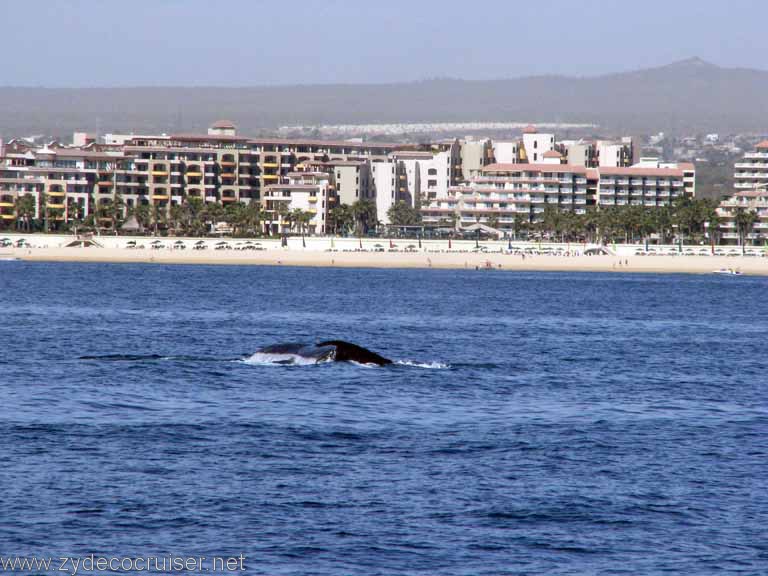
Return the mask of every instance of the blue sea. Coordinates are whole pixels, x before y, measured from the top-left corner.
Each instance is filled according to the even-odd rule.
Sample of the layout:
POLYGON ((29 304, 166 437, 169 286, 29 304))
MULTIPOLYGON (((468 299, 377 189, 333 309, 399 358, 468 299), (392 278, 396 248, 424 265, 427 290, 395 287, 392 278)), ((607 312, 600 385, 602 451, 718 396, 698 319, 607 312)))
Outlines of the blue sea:
POLYGON ((244 556, 245 573, 271 575, 768 574, 768 279, 756 277, 240 267, 30 263, 0 262, 0 557, 244 556), (373 367, 351 364, 275 365, 252 358, 258 347, 285 341, 313 341, 345 338, 397 361, 393 366, 373 367))

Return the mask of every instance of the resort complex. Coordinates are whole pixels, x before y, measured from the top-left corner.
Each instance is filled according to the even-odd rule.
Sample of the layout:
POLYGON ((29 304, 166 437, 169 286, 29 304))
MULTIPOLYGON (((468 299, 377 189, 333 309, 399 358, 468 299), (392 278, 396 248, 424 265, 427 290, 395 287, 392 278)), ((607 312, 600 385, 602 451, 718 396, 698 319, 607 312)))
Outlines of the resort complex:
MULTIPOLYGON (((55 141, 37 145, 19 138, 0 144, 0 224, 7 230, 65 231, 78 224, 101 230, 134 232, 146 229, 178 231, 185 208, 203 219, 207 228, 198 232, 229 233, 238 227, 231 215, 239 209, 242 227, 268 236, 296 232, 312 235, 332 234, 344 230, 344 213, 366 213, 366 231, 381 226, 414 226, 442 234, 480 232, 499 237, 516 236, 541 224, 552 211, 580 216, 636 206, 650 212, 696 197, 696 171, 693 162, 664 162, 655 157, 642 157, 634 140, 558 140, 554 133, 542 133, 533 126, 524 127, 518 139, 464 138, 409 145, 372 142, 242 137, 232 122, 217 121, 203 134, 148 135, 75 133, 71 145, 55 141)), ((768 228, 765 185, 768 181, 768 142, 763 142, 736 165, 734 192, 718 206, 701 231, 717 228, 716 241, 759 240, 761 228, 768 228)))

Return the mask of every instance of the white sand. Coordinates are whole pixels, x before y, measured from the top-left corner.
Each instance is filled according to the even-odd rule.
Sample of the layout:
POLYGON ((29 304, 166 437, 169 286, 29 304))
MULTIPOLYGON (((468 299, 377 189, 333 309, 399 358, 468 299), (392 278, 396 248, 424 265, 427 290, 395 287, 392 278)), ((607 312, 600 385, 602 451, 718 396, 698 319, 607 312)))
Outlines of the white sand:
POLYGON ((686 273, 710 273, 718 269, 736 269, 745 274, 768 275, 768 257, 678 255, 674 256, 592 256, 520 255, 496 253, 448 252, 428 252, 424 250, 412 252, 337 251, 332 252, 316 249, 282 248, 276 243, 262 242, 271 247, 261 251, 215 250, 211 248, 206 250, 138 249, 108 247, 68 248, 62 247, 0 248, 0 259, 14 257, 29 261, 72 262, 135 262, 165 264, 202 264, 257 265, 394 268, 493 269, 509 270, 686 273))

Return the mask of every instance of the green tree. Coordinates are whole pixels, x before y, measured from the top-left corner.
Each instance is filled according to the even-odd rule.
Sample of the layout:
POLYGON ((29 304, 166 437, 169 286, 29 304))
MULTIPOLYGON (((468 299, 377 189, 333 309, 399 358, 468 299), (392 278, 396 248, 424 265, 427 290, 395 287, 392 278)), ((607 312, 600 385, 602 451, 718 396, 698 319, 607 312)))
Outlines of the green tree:
POLYGON ((366 234, 370 229, 375 228, 377 221, 377 216, 376 205, 373 201, 363 199, 355 202, 352 206, 352 213, 357 226, 358 234, 366 234))
POLYGON ((735 214, 735 222, 739 237, 741 247, 745 247, 748 235, 752 232, 753 227, 758 218, 757 213, 753 210, 747 210, 742 207, 737 207, 735 214))
POLYGON ((355 219, 350 206, 341 203, 330 210, 329 215, 330 224, 334 234, 346 234, 353 227, 355 219))
POLYGON ((139 203, 132 207, 130 211, 130 215, 136 218, 136 220, 139 224, 141 226, 146 229, 149 228, 152 222, 152 216, 150 206, 146 204, 139 203))
POLYGON ((17 197, 15 201, 15 209, 17 222, 21 222, 24 229, 28 232, 31 230, 31 224, 35 217, 36 211, 36 200, 34 196, 30 194, 25 194, 25 195, 17 197))
POLYGON ((518 239, 519 235, 523 232, 527 233, 530 228, 530 218, 528 214, 517 212, 514 217, 513 222, 513 226, 515 239, 518 239))
POLYGON ((387 216, 392 224, 398 226, 407 226, 420 225, 422 221, 422 217, 420 212, 404 201, 400 200, 390 206, 387 212, 387 216))

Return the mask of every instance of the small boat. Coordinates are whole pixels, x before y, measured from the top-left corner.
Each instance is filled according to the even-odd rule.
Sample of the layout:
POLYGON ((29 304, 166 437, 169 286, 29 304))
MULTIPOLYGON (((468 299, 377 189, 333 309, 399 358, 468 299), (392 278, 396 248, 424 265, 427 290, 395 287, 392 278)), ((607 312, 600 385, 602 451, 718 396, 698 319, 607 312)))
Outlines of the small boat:
POLYGON ((729 268, 727 269, 722 269, 714 270, 713 272, 714 274, 725 275, 742 275, 741 271, 729 268))

